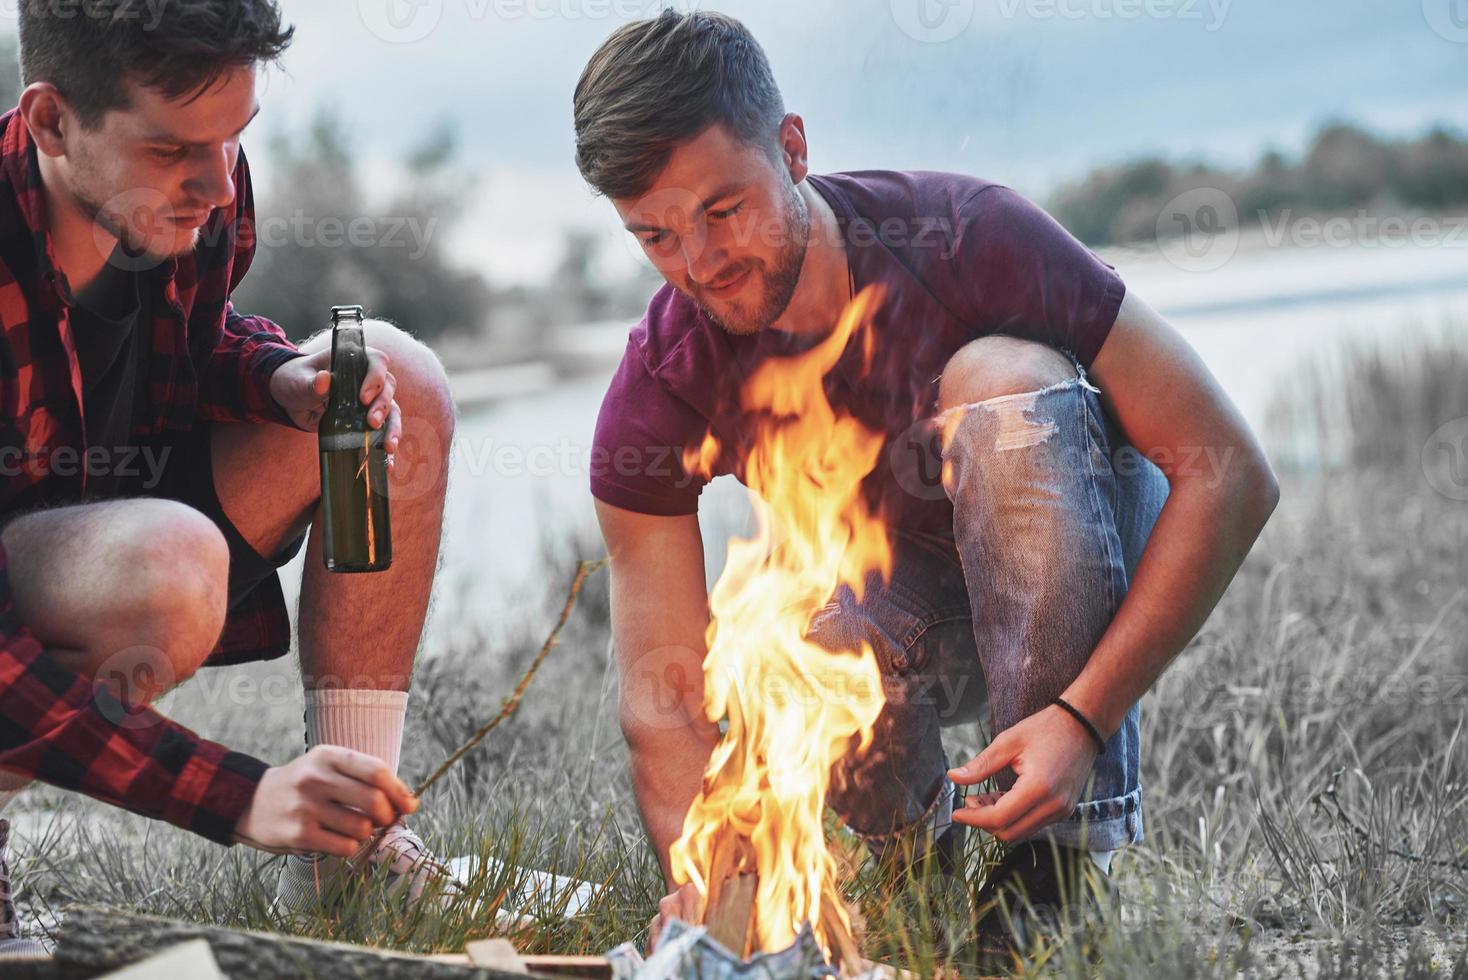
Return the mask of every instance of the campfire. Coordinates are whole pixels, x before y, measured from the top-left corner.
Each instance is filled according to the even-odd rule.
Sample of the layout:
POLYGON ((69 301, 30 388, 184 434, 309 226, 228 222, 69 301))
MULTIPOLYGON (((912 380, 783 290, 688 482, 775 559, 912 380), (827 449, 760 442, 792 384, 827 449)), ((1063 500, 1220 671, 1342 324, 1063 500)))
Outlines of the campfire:
MULTIPOLYGON (((812 620, 843 583, 860 594, 869 572, 890 575, 891 553, 885 524, 864 502, 860 484, 878 463, 884 439, 827 403, 822 381, 852 343, 859 344, 868 369, 873 355, 872 332, 865 327, 880 298, 871 288, 858 295, 844 312, 834 332, 805 354, 766 361, 743 385, 743 407, 758 427, 746 461, 745 481, 752 492, 758 530, 752 538, 731 540, 726 568, 711 592, 704 707, 709 720, 727 724, 670 858, 677 881, 695 883, 707 910, 742 906, 750 911, 730 931, 726 915, 714 933, 739 957, 783 951, 810 929, 828 961, 850 976, 859 972, 860 956, 822 824, 832 765, 852 748, 853 737, 865 744, 884 702, 879 670, 871 648, 831 651, 806 639, 812 620)), ((685 462, 691 470, 707 473, 722 448, 712 434, 685 462)))

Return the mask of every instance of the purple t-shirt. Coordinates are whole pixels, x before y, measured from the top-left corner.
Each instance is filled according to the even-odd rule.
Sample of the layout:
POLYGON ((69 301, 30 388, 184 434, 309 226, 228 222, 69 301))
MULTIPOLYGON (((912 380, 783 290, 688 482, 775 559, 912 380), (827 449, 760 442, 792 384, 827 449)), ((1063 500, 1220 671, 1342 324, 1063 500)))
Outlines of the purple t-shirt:
MULTIPOLYGON (((870 500, 901 526, 951 530, 952 511, 935 473, 904 471, 905 447, 897 445, 935 411, 938 378, 949 358, 969 340, 999 332, 1071 351, 1088 368, 1113 324, 1126 288, 1117 273, 1037 206, 1009 188, 965 175, 933 172, 865 171, 806 177, 837 215, 856 291, 875 283, 885 284, 885 299, 871 321, 877 348, 871 372, 862 371, 860 344, 853 344, 824 381, 830 403, 888 436, 890 465, 879 465, 865 484, 870 500)), ((741 385, 762 359, 807 349, 815 341, 768 329, 751 336, 734 336, 709 320, 692 300, 667 284, 653 296, 644 319, 631 331, 626 351, 602 404, 594 438, 591 490, 595 497, 613 506, 651 515, 696 514, 704 479, 684 471, 682 456, 712 429, 725 449, 713 472, 742 478, 741 451, 749 435, 739 403, 741 385)))

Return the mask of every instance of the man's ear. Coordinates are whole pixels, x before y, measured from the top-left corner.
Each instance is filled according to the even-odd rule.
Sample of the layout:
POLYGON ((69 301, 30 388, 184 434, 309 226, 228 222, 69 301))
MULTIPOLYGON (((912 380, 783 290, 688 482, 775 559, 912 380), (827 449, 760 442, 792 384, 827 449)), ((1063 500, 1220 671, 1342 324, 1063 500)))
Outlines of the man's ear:
POLYGON ((800 183, 809 171, 808 148, 802 118, 797 114, 788 112, 782 120, 778 136, 781 153, 781 161, 791 176, 792 183, 800 183))
POLYGON ((25 121, 37 145, 38 151, 50 157, 59 157, 65 154, 65 129, 76 124, 75 116, 71 113, 58 89, 49 82, 37 82, 30 85, 21 93, 18 109, 25 121))

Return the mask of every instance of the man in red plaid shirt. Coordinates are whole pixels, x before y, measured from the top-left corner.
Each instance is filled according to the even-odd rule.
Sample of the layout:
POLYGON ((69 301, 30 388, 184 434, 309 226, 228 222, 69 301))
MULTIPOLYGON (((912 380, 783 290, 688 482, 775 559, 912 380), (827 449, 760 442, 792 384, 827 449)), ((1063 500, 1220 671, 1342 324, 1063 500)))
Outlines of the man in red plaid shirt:
MULTIPOLYGON (((214 839, 289 854, 277 892, 287 909, 310 910, 344 873, 340 863, 379 827, 389 827, 373 857, 417 897, 434 864, 400 818, 418 804, 395 774, 408 686, 436 567, 454 412, 442 368, 431 351, 388 323, 368 323, 372 365, 361 395, 374 427, 386 426, 388 451, 416 450, 392 466, 395 565, 385 573, 349 576, 325 573, 319 535, 306 536, 320 503, 315 426, 330 386, 328 332, 296 348, 274 322, 237 311, 229 298, 255 256, 252 192, 240 135, 257 113, 257 73, 280 57, 292 38, 273 0, 111 0, 81 4, 20 0, 19 21, 24 90, 17 108, 0 118, 0 809, 31 780, 43 780, 214 839), (290 646, 290 625, 276 570, 306 545, 299 616, 308 752, 276 768, 196 735, 145 705, 199 668, 283 656, 290 646)), ((0 952, 21 947, 0 851, 0 952)))

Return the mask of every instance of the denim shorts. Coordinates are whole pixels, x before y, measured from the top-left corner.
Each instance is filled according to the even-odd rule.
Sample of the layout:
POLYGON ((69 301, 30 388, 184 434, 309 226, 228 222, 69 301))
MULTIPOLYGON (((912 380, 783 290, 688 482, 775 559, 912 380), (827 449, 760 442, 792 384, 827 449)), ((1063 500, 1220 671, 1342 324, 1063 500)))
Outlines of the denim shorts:
MULTIPOLYGON (((883 676, 886 703, 867 750, 852 754, 835 768, 829 801, 850 828, 876 848, 914 828, 942 826, 954 795, 940 729, 987 713, 996 732, 1048 706, 1077 676, 1119 607, 1169 489, 1165 475, 1127 442, 1073 355, 1074 377, 1038 391, 1007 395, 960 407, 944 420, 944 490, 953 506, 952 534, 897 530, 892 577, 869 580, 860 599, 844 585, 811 624, 811 637, 833 649, 872 648, 883 676)), ((1096 762, 1091 785, 1071 817, 1048 827, 1044 835, 1062 844, 1107 849, 1142 840, 1138 709, 1134 704, 1096 762)), ((1015 778, 1006 770, 996 782, 1005 791, 1015 778)))

